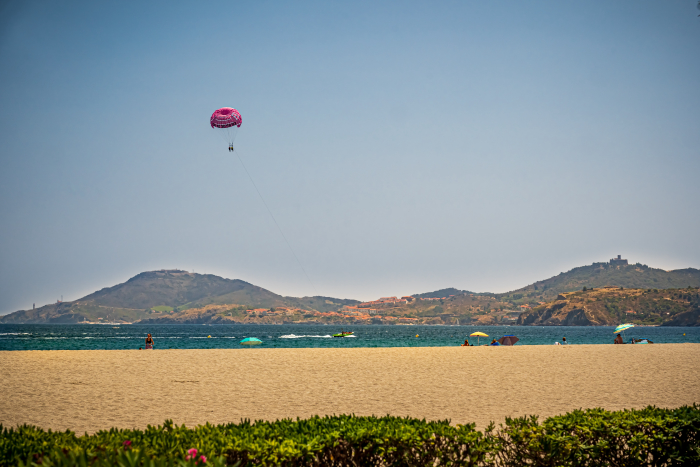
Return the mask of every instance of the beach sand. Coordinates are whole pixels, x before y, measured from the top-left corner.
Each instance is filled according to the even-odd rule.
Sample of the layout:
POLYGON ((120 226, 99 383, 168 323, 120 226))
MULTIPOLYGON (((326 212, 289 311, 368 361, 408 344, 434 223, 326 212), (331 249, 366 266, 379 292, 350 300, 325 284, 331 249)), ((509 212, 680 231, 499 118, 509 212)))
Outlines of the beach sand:
POLYGON ((431 419, 451 419, 453 423, 475 422, 481 430, 492 420, 501 423, 505 417, 533 414, 545 417, 581 408, 602 407, 611 410, 649 406, 672 407, 700 402, 700 344, 656 344, 652 345, 605 345, 555 346, 313 349, 276 349, 113 351, 24 351, 0 352, 1 391, 0 400, 0 422, 6 427, 25 423, 53 429, 92 432, 110 427, 137 428, 159 424, 168 418, 191 427, 198 424, 236 422, 243 418, 274 420, 280 418, 344 413, 407 416, 431 419))

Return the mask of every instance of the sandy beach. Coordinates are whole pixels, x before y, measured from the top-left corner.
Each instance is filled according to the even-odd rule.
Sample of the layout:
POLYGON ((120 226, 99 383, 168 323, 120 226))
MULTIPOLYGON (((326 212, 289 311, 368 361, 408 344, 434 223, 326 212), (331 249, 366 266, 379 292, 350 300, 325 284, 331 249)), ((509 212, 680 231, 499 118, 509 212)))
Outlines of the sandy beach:
POLYGON ((274 420, 279 418, 344 413, 411 416, 432 419, 451 419, 453 423, 475 422, 482 429, 492 420, 500 423, 505 417, 535 414, 545 417, 580 408, 601 407, 612 410, 652 405, 671 407, 700 402, 700 344, 614 345, 482 347, 311 349, 277 349, 114 351, 30 351, 0 352, 2 391, 0 398, 0 423, 7 426, 29 423, 46 428, 90 432, 109 427, 138 428, 172 419, 179 424, 226 423, 246 418, 274 420))

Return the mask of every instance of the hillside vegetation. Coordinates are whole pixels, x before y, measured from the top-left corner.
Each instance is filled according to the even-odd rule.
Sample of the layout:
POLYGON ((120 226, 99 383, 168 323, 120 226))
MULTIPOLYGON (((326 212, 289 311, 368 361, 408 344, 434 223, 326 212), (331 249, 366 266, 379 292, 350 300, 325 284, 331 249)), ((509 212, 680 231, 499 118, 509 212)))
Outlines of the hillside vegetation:
POLYGON ((700 292, 699 288, 673 289, 630 289, 619 287, 608 286, 601 288, 589 289, 559 294, 555 300, 538 306, 521 314, 517 320, 519 325, 614 325, 622 323, 630 323, 646 325, 683 325, 687 326, 700 325, 697 318, 700 307, 700 292))
POLYGON ((321 311, 336 309, 344 305, 359 303, 355 300, 348 300, 325 297, 284 297, 241 280, 231 280, 208 274, 204 275, 178 270, 161 270, 138 274, 124 283, 102 289, 73 302, 51 304, 32 310, 22 310, 0 317, 0 323, 71 323, 109 321, 130 322, 162 318, 177 315, 189 309, 197 309, 212 305, 225 305, 229 308, 241 307, 246 308, 298 307, 321 311))
POLYGON ((575 268, 567 272, 563 272, 558 275, 510 292, 495 295, 501 300, 516 304, 528 303, 533 304, 539 301, 547 301, 555 299, 561 293, 577 291, 584 287, 591 288, 598 288, 606 286, 614 286, 628 288, 649 289, 662 289, 694 287, 700 287, 700 270, 691 268, 669 271, 652 268, 638 263, 631 265, 618 265, 607 263, 593 263, 592 265, 575 268))

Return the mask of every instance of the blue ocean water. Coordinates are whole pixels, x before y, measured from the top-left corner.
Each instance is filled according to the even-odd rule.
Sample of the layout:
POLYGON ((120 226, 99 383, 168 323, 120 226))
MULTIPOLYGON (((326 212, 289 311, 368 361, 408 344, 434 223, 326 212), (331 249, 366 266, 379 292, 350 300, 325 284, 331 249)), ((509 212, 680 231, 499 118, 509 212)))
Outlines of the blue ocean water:
MULTIPOLYGON (((481 331, 496 339, 512 333, 521 340, 515 345, 551 345, 565 336, 571 344, 612 344, 614 327, 543 327, 521 326, 417 326, 365 325, 352 327, 328 325, 73 325, 24 325, 0 324, 0 350, 78 350, 101 349, 137 349, 144 346, 146 333, 151 333, 155 342, 154 349, 190 349, 241 348, 239 341, 246 337, 257 337, 263 341, 263 345, 253 348, 326 348, 349 347, 412 347, 459 346, 471 332, 481 331), (332 334, 342 331, 353 330, 355 337, 333 338, 332 334)), ((700 327, 636 327, 625 332, 626 342, 631 338, 647 338, 656 343, 700 343, 700 327)), ((491 338, 480 338, 480 344, 489 343, 491 338)), ((470 342, 477 345, 477 338, 469 338, 470 342)))

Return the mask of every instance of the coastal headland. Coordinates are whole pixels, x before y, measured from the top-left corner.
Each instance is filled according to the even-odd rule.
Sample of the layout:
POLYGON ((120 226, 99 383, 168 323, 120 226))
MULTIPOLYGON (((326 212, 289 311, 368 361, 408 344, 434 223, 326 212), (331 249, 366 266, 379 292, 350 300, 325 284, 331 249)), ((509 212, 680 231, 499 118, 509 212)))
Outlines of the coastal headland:
POLYGON ((640 325, 700 326, 700 270, 690 268, 672 271, 650 268, 639 263, 632 265, 619 257, 607 263, 598 263, 574 269, 515 291, 504 293, 477 293, 451 288, 406 296, 389 296, 364 302, 323 296, 303 297, 285 297, 244 281, 178 270, 161 270, 141 273, 122 284, 105 288, 72 302, 58 302, 0 316, 0 324, 102 324, 106 323, 177 324, 342 324, 505 325, 515 324, 556 326, 563 325, 589 326, 612 325, 628 322, 640 325))
POLYGON ((600 407, 611 410, 648 406, 673 407, 700 402, 700 344, 667 344, 659 345, 605 345, 551 346, 312 349, 283 349, 112 351, 24 351, 0 352, 0 372, 3 376, 3 394, 0 404, 0 423, 7 427, 25 423, 56 430, 72 429, 81 434, 111 427, 140 428, 170 419, 179 424, 227 423, 249 418, 270 420, 342 413, 409 416, 431 419, 451 419, 452 423, 476 423, 482 430, 490 421, 501 422, 507 417, 527 415, 551 416, 580 408, 600 407))

